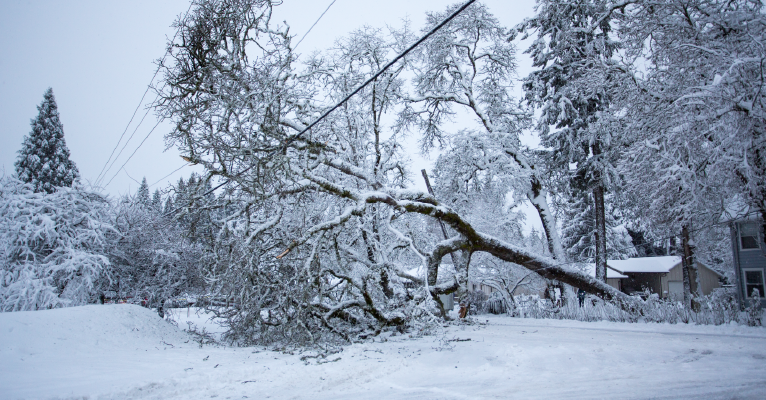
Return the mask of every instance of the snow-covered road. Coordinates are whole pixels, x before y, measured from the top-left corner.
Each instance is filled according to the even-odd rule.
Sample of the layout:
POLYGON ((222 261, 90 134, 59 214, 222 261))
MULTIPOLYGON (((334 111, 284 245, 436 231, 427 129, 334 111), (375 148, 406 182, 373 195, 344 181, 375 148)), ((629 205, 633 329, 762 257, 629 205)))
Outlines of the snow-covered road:
POLYGON ((735 326, 698 326, 518 319, 488 316, 476 319, 484 324, 448 328, 443 335, 414 338, 384 334, 374 342, 349 346, 320 365, 301 362, 302 354, 286 354, 255 348, 200 347, 184 333, 140 306, 114 305, 0 314, 0 399, 88 398, 93 399, 253 399, 268 398, 353 399, 364 398, 416 399, 537 398, 683 398, 766 399, 766 329, 735 326))

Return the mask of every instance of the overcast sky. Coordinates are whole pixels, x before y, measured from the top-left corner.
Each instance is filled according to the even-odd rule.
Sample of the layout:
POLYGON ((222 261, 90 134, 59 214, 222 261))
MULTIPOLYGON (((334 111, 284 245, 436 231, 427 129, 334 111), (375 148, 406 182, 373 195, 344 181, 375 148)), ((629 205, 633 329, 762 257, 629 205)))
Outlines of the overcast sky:
MULTIPOLYGON (((0 144, 0 160, 7 175, 13 173, 17 152, 47 88, 53 87, 71 156, 86 181, 94 182, 125 129, 156 69, 153 61, 163 56, 166 42, 175 32, 170 26, 177 17, 185 13, 189 6, 187 0, 75 1, 36 0, 32 1, 0 1, 0 144)), ((297 49, 302 55, 330 47, 336 38, 364 25, 381 27, 387 24, 397 26, 406 17, 417 30, 422 26, 426 11, 441 11, 454 2, 441 0, 337 0, 297 49)), ((111 182, 104 190, 113 195, 134 192, 143 176, 157 189, 192 172, 192 167, 186 167, 166 178, 161 179, 185 163, 174 148, 166 150, 163 136, 169 129, 168 124, 160 124, 120 172, 121 167, 158 121, 151 111, 100 184, 111 182)), ((277 21, 285 21, 291 27, 290 32, 300 39, 333 0, 285 0, 275 11, 277 21)), ((485 4, 505 26, 511 27, 533 13, 534 0, 485 0, 485 4)), ((130 136, 145 113, 145 106, 155 98, 150 91, 124 137, 130 136)), ((521 76, 529 72, 529 61, 519 53, 521 76)), ((427 161, 418 161, 415 171, 427 165, 427 161)))

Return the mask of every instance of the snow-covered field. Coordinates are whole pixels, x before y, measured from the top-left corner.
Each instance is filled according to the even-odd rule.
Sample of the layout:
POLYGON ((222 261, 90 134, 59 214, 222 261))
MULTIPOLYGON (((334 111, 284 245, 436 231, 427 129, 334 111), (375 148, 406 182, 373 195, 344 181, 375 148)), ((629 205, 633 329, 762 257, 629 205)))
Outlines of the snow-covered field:
MULTIPOLYGON (((101 305, 32 312, 0 313, 0 399, 216 399, 307 398, 313 399, 404 398, 444 399, 483 398, 687 398, 766 399, 766 329, 735 326, 698 326, 518 319, 488 316, 475 319, 483 324, 447 327, 444 334, 413 339, 408 336, 381 335, 375 342, 350 346, 318 366, 313 358, 307 366, 300 353, 291 355, 254 348, 199 347, 187 334, 143 308, 131 305, 101 305)), ((184 309, 175 318, 187 319, 184 309)))

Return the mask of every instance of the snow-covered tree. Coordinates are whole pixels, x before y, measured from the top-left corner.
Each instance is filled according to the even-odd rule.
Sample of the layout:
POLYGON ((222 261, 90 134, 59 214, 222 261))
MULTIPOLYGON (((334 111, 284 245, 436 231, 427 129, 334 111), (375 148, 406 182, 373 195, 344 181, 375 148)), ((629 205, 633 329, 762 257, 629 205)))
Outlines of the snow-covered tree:
POLYGON ((173 219, 183 230, 189 239, 204 244, 208 249, 212 249, 217 229, 214 219, 218 212, 214 194, 202 195, 211 189, 210 183, 201 178, 198 174, 192 173, 186 181, 182 178, 171 188, 172 196, 172 203, 176 209, 166 209, 165 213, 175 212, 173 219))
POLYGON ((59 187, 54 193, 35 192, 35 187, 10 177, 2 177, 0 181, 0 266, 0 311, 26 311, 86 304, 95 301, 95 289, 110 264, 104 252, 108 235, 114 230, 108 223, 108 202, 103 196, 76 184, 72 187, 59 187))
MULTIPOLYGON (((764 31, 766 27, 762 2, 709 0, 679 1, 658 2, 634 1, 613 15, 620 20, 620 38, 625 47, 625 71, 634 81, 633 89, 622 92, 619 97, 630 145, 622 166, 634 205, 635 215, 667 233, 682 233, 685 265, 692 269, 693 228, 717 222, 724 203, 734 197, 745 199, 753 209, 762 213, 766 204, 764 157, 766 138, 764 134, 763 91, 764 31)), ((686 301, 690 299, 688 273, 684 268, 686 301)))
POLYGON ((152 195, 151 206, 155 211, 160 212, 162 211, 162 196, 159 190, 160 189, 156 189, 152 195))
POLYGON ((515 29, 526 37, 537 35, 527 52, 532 58, 534 67, 538 68, 525 78, 524 87, 528 101, 542 110, 538 125, 542 145, 552 150, 547 158, 550 168, 568 172, 573 164, 577 167, 574 173, 592 191, 595 231, 594 253, 596 264, 596 278, 605 281, 608 237, 605 197, 614 173, 613 161, 617 158, 615 151, 620 147, 615 143, 614 132, 601 121, 608 118, 615 77, 613 55, 619 46, 611 36, 612 27, 610 2, 605 0, 572 0, 560 1, 538 0, 535 16, 527 19, 515 29))
POLYGON ((183 294, 200 294, 205 286, 203 275, 204 268, 208 259, 203 248, 186 237, 184 226, 161 215, 161 210, 157 210, 143 203, 139 192, 134 196, 125 196, 115 206, 111 216, 116 233, 111 235, 107 251, 111 264, 109 282, 104 282, 104 289, 115 291, 121 297, 147 298, 149 306, 161 308, 166 299, 183 294))
MULTIPOLYGON (((595 259, 596 245, 596 216, 592 192, 576 185, 571 190, 565 197, 561 206, 562 234, 562 242, 569 255, 571 260, 577 260, 583 262, 588 262, 595 259)), ((613 202, 605 201, 606 208, 605 212, 606 246, 606 258, 611 259, 622 259, 637 255, 636 250, 632 244, 631 237, 626 229, 624 219, 620 217, 618 210, 611 206, 613 202)))
POLYGON ((149 187, 145 177, 144 176, 136 194, 136 201, 145 207, 149 207, 150 203, 149 187))
POLYGON ((31 184, 35 191, 53 193, 57 187, 71 187, 73 183, 79 176, 78 169, 70 159, 70 154, 65 142, 63 127, 60 119, 56 102, 51 87, 45 92, 43 102, 37 107, 38 111, 37 117, 31 120, 32 131, 25 138, 15 163, 16 176, 22 181, 31 184))
MULTIPOLYGON (((477 3, 467 9, 422 46, 421 55, 416 63, 415 94, 408 98, 408 106, 400 116, 400 122, 419 130, 423 147, 427 148, 435 141, 444 142, 449 148, 442 165, 454 164, 466 178, 477 173, 503 182, 508 194, 524 196, 537 210, 542 222, 550 252, 557 259, 564 260, 565 256, 559 237, 556 221, 547 199, 548 191, 542 182, 541 171, 521 145, 519 135, 530 122, 530 114, 511 94, 516 71, 515 46, 507 40, 506 30, 483 4, 477 3), (478 123, 475 128, 454 132, 446 131, 451 116, 458 112, 467 112, 478 123)), ((442 13, 429 13, 425 31, 433 27, 456 9, 456 4, 442 13)), ((451 192, 453 182, 440 183, 437 179, 437 186, 451 192)))
MULTIPOLYGON (((414 103, 427 102, 427 93, 407 94, 406 73, 410 57, 396 64, 310 129, 306 129, 316 117, 345 98, 413 41, 406 28, 386 31, 362 29, 337 42, 333 50, 311 57, 299 71, 286 30, 270 23, 272 3, 265 1, 234 2, 209 0, 197 2, 185 20, 179 21, 177 41, 169 46, 169 61, 162 65, 164 78, 159 90, 158 111, 176 127, 167 137, 190 159, 206 168, 206 180, 216 176, 229 180, 217 199, 227 204, 216 239, 216 265, 211 269, 210 282, 215 282, 215 292, 231 300, 232 307, 221 311, 230 323, 230 335, 242 342, 352 340, 397 327, 421 326, 442 316, 439 295, 457 291, 473 253, 482 253, 627 304, 633 301, 604 283, 562 267, 551 260, 479 230, 458 211, 429 194, 405 189, 409 174, 406 155, 401 147, 404 123, 395 123, 396 117, 416 114, 414 103), (442 268, 442 259, 459 252, 459 268, 442 268), (440 230, 433 228, 437 220, 448 226, 450 238, 444 239, 440 230)), ((503 157, 521 170, 524 164, 512 158, 521 155, 513 123, 526 121, 527 115, 515 115, 517 108, 503 109, 508 92, 495 78, 507 82, 509 65, 500 63, 476 81, 449 78, 448 82, 470 85, 480 97, 461 89, 462 103, 474 99, 491 110, 474 113, 498 129, 486 142, 499 138, 503 157)), ((461 54, 460 69, 472 62, 456 44, 447 51, 461 54)), ((434 131, 413 129, 421 140, 429 141, 434 131)), ((492 65, 489 46, 479 61, 492 65)), ((489 18, 480 6, 471 6, 481 19, 489 18)), ((525 175, 525 193, 531 190, 531 175, 525 175)), ((505 38, 492 42, 507 50, 505 38)), ((459 34, 471 35, 468 25, 459 34)), ((492 27, 494 38, 503 32, 492 27)), ((453 27, 463 27, 456 19, 453 27)))

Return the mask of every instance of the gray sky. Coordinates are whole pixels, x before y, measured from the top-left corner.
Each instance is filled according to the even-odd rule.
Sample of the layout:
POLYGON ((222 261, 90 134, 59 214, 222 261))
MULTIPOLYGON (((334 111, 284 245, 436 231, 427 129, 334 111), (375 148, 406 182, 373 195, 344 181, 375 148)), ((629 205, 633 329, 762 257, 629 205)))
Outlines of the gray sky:
MULTIPOLYGON (((53 87, 71 156, 86 181, 94 182, 127 125, 155 71, 154 61, 164 55, 166 39, 173 36, 172 22, 189 8, 188 0, 132 0, 128 2, 96 1, 54 1, 50 0, 18 1, 0 1, 0 159, 6 174, 13 174, 16 153, 30 128, 29 121, 37 115, 37 108, 47 87, 53 87)), ((363 25, 375 26, 400 25, 402 19, 408 18, 416 30, 422 26, 426 11, 441 11, 455 1, 433 0, 337 0, 301 44, 297 52, 304 54, 330 47, 335 39, 363 25)), ((165 150, 163 136, 169 129, 168 124, 160 124, 122 170, 118 170, 158 121, 150 112, 101 184, 105 184, 115 176, 105 190, 112 195, 134 192, 139 185, 130 178, 140 181, 144 175, 150 184, 157 183, 152 189, 164 187, 169 182, 190 174, 193 167, 186 167, 164 179, 167 174, 184 164, 174 148, 165 150)), ((275 11, 277 21, 286 21, 298 41, 333 0, 285 0, 275 11)), ((534 0, 485 0, 485 4, 505 26, 511 27, 533 13, 534 0)), ((150 91, 124 138, 129 137, 154 97, 150 91)), ((529 70, 529 61, 519 53, 520 73, 523 77, 529 70)), ((415 160, 415 171, 428 166, 428 160, 415 160)))

